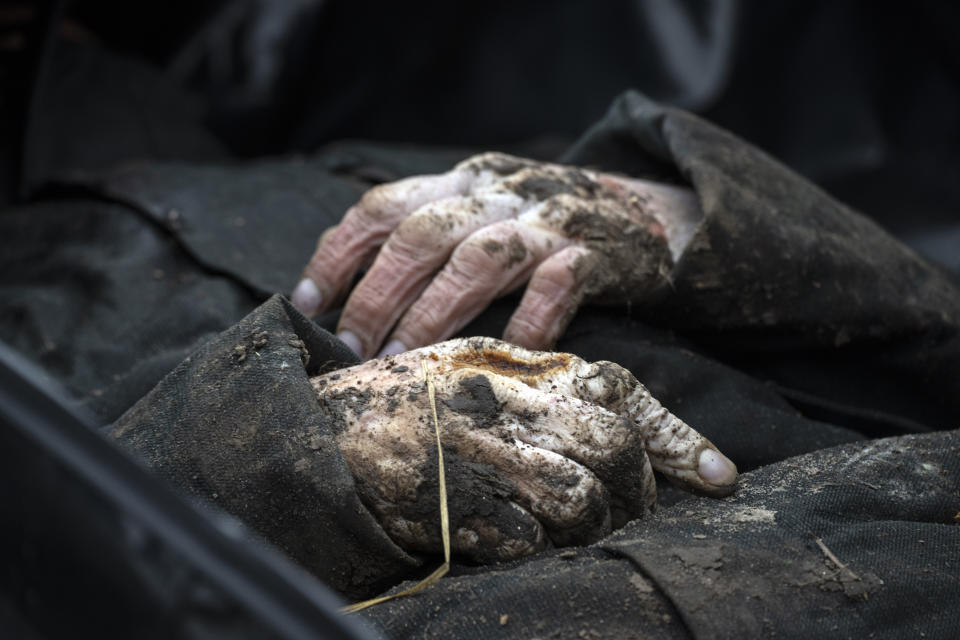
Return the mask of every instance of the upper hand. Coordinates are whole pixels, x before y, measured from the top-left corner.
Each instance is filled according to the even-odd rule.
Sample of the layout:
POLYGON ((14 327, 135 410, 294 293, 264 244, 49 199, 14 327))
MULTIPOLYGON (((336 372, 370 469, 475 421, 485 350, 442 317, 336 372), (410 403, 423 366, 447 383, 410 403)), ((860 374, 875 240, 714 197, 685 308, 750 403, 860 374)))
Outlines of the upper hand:
POLYGON ((446 174, 414 177, 373 188, 347 212, 341 223, 324 234, 291 298, 296 307, 311 315, 334 306, 345 293, 358 269, 372 261, 372 266, 350 295, 343 310, 337 335, 363 357, 399 352, 437 342, 456 333, 498 297, 529 284, 503 335, 505 340, 531 348, 548 348, 558 339, 585 296, 637 300, 662 283, 685 239, 681 224, 700 214, 691 190, 517 158, 489 152, 466 160, 446 174))

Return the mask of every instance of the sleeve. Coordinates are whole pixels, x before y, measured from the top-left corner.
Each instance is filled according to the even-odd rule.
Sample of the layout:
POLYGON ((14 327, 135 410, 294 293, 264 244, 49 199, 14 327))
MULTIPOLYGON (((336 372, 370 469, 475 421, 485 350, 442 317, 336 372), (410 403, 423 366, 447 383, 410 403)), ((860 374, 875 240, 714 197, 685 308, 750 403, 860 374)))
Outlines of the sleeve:
POLYGON ((193 353, 109 428, 110 435, 162 477, 199 502, 211 502, 234 515, 347 598, 359 599, 384 588, 420 564, 390 540, 360 501, 349 469, 321 413, 307 376, 354 363, 356 357, 328 333, 315 326, 280 296, 274 296, 238 323, 193 353))
POLYGON ((704 215, 685 253, 676 262, 669 285, 641 311, 652 324, 666 326, 690 338, 724 360, 759 377, 774 380, 793 401, 809 404, 811 414, 884 412, 899 431, 949 428, 960 408, 960 291, 948 275, 921 258, 869 219, 830 197, 822 190, 741 139, 686 112, 657 105, 633 91, 618 98, 604 119, 587 132, 563 159, 568 162, 636 175, 670 176, 694 186, 704 215))

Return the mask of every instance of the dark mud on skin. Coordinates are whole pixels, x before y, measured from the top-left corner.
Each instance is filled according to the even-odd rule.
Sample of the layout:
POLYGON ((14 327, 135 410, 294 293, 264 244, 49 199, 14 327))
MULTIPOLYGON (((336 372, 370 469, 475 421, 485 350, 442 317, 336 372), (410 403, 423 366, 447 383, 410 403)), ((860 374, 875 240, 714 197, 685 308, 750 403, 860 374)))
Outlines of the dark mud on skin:
POLYGON ((524 261, 528 255, 527 249, 520 235, 515 233, 509 239, 506 245, 493 239, 485 241, 481 246, 488 255, 493 256, 503 253, 506 249, 506 264, 507 268, 512 267, 517 264, 524 261))
MULTIPOLYGON (((639 304, 667 285, 673 262, 663 228, 651 212, 648 198, 625 192, 623 188, 591 177, 586 171, 560 165, 546 165, 497 153, 487 153, 465 162, 458 168, 476 172, 489 171, 503 177, 498 186, 530 202, 543 204, 541 215, 544 222, 568 238, 589 249, 591 254, 579 257, 572 267, 573 275, 584 296, 594 302, 623 301, 639 304)), ((488 241, 482 247, 490 256, 506 253, 506 265, 511 267, 528 259, 530 253, 520 236, 513 236, 508 242, 488 241)))
POLYGON ((524 169, 537 167, 539 163, 533 161, 515 157, 500 153, 492 152, 467 160, 456 168, 468 170, 478 173, 485 171, 489 171, 501 176, 507 176, 518 172, 524 169))
MULTIPOLYGON (((596 542, 612 531, 612 521, 609 492, 603 484, 595 483, 588 491, 584 501, 586 508, 575 522, 563 526, 554 518, 554 522, 542 522, 552 542, 557 546, 580 546, 596 542)), ((545 468, 537 471, 542 476, 550 479, 555 486, 567 486, 572 487, 580 484, 581 480, 566 474, 557 474, 545 468)))
POLYGON ((566 194, 588 199, 592 199, 604 191, 603 185, 592 180, 581 171, 574 169, 561 169, 563 170, 538 173, 530 171, 528 175, 521 174, 516 181, 510 181, 509 189, 524 199, 539 201, 543 201, 553 196, 566 194))
POLYGON ((355 416, 362 414, 370 408, 370 403, 374 394, 368 390, 361 390, 355 387, 350 387, 342 391, 327 392, 318 398, 320 413, 331 427, 334 434, 339 435, 347 429, 346 415, 349 413, 355 416))
MULTIPOLYGON (((517 492, 513 484, 504 478, 493 465, 471 462, 458 456, 455 447, 444 447, 444 468, 451 533, 463 527, 476 533, 480 541, 468 553, 474 561, 485 563, 497 562, 501 559, 497 549, 505 540, 519 540, 531 545, 531 551, 541 548, 544 543, 533 520, 514 508, 511 503, 517 492)), ((415 501, 398 505, 401 515, 411 521, 420 523, 429 538, 424 549, 440 549, 441 543, 438 458, 435 449, 426 462, 417 469, 423 480, 417 490, 415 501)))
POLYGON ((450 398, 441 399, 441 403, 451 410, 471 419, 475 427, 482 428, 488 428, 494 425, 500 418, 502 405, 497 398, 487 377, 481 374, 460 380, 459 385, 463 393, 450 398))
POLYGON ((386 390, 384 393, 387 398, 386 410, 388 414, 392 415, 396 410, 400 404, 400 397, 398 396, 399 386, 395 385, 386 390))
POLYGON ((621 488, 625 486, 630 488, 623 490, 615 491, 611 497, 611 529, 619 529, 632 519, 642 517, 656 510, 657 505, 655 499, 648 509, 645 505, 644 495, 649 488, 642 483, 637 485, 622 482, 622 479, 631 476, 639 476, 647 462, 645 450, 639 446, 629 446, 609 459, 593 465, 592 470, 607 486, 621 488))
POLYGON ((591 250, 591 254, 578 258, 573 267, 574 275, 577 282, 583 283, 585 293, 593 300, 602 302, 607 297, 619 300, 626 298, 632 302, 640 302, 667 283, 667 277, 673 267, 673 261, 665 238, 635 224, 624 225, 619 221, 611 219, 601 211, 582 210, 573 214, 564 226, 564 231, 569 237, 579 239, 591 250))
POLYGON ((513 234, 508 241, 507 266, 511 267, 525 260, 528 254, 526 247, 518 234, 513 234))
POLYGON ((503 251, 504 247, 503 244, 494 240, 486 240, 482 245, 483 249, 491 256, 503 251))

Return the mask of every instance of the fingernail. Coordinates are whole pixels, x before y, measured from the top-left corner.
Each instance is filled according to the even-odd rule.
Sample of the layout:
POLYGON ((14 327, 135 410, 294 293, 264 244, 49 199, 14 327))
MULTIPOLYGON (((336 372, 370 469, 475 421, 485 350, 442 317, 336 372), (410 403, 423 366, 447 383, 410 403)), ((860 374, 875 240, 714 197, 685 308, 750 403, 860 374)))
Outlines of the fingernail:
POLYGON ((352 332, 345 330, 338 333, 337 337, 353 351, 362 357, 363 356, 362 349, 362 345, 358 337, 352 332))
POLYGON ((315 283, 310 278, 304 278, 298 284, 293 291, 291 297, 291 301, 294 306, 304 314, 312 314, 318 310, 322 301, 322 296, 315 283))
POLYGON ((722 454, 712 449, 703 449, 699 457, 698 472, 699 476, 710 484, 722 486, 733 484, 737 478, 737 470, 735 464, 722 454))
POLYGON ((408 351, 407 347, 399 340, 390 340, 376 356, 378 358, 401 353, 408 351))

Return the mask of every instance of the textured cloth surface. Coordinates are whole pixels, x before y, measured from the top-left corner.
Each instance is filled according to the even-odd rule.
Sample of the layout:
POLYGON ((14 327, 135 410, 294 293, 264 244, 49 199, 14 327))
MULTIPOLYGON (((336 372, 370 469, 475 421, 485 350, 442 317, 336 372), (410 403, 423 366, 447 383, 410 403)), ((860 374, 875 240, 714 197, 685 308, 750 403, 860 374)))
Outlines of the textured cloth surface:
POLYGON ((367 613, 395 637, 595 637, 887 637, 950 637, 959 621, 954 606, 960 588, 959 528, 953 520, 958 504, 960 431, 939 434, 898 437, 829 449, 790 459, 742 476, 738 494, 722 501, 692 497, 660 511, 650 519, 634 521, 608 539, 586 549, 556 551, 516 567, 448 579, 418 598, 391 601, 367 613))

